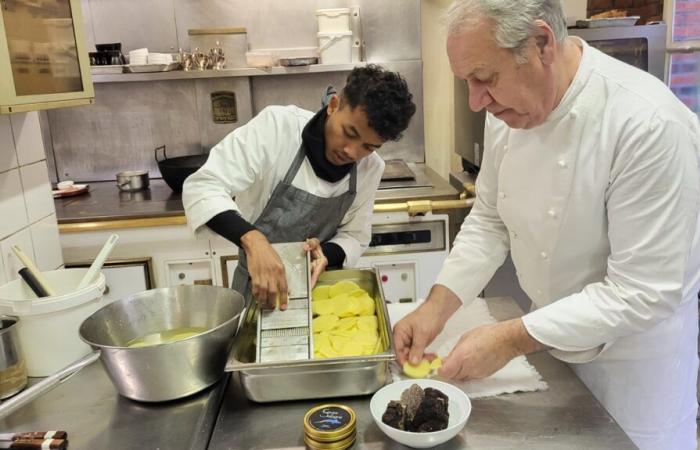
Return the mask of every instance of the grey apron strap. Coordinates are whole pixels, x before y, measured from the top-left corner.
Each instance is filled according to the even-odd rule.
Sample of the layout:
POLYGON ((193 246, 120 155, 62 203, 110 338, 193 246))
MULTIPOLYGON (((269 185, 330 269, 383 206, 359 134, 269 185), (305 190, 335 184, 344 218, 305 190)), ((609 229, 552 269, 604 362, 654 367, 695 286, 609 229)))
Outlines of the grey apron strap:
POLYGON ((301 144, 293 161, 284 178, 282 182, 291 185, 299 169, 305 158, 305 154, 303 144, 301 144))

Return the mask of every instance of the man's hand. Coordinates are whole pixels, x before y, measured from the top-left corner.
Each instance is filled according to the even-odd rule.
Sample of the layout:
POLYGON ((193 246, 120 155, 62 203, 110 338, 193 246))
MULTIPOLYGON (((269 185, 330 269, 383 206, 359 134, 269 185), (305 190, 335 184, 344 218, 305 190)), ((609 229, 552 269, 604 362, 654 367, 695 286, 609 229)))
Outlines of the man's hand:
POLYGON ((248 269, 252 283, 252 294, 263 309, 275 309, 277 301, 281 310, 286 310, 287 306, 288 290, 284 266, 280 257, 263 234, 257 230, 253 230, 244 234, 241 238, 241 244, 246 253, 248 269))
POLYGON ((306 239, 304 246, 303 245, 304 250, 311 253, 311 268, 312 272, 311 277, 311 288, 314 288, 320 275, 324 272, 328 265, 328 260, 325 256, 321 248, 320 241, 316 238, 306 239))
POLYGON ((545 349, 543 345, 529 336, 520 318, 479 327, 465 333, 449 355, 444 360, 437 374, 446 378, 463 380, 478 379, 488 377, 503 367, 512 359, 517 356, 545 349))
POLYGON ((394 328, 393 332, 398 362, 403 365, 407 361, 416 366, 423 358, 426 347, 433 341, 442 330, 447 319, 461 306, 461 302, 457 296, 444 286, 434 285, 426 301, 415 310, 397 323, 394 328))

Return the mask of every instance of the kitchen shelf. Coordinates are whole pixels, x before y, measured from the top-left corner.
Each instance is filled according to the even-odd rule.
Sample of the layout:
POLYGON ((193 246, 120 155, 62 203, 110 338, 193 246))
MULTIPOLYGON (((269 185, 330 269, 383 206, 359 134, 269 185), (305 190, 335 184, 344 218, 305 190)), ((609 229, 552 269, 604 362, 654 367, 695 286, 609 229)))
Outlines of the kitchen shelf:
POLYGON ((366 62, 357 62, 359 63, 335 64, 318 64, 306 66, 274 67, 267 69, 254 68, 248 67, 217 70, 203 70, 205 71, 193 70, 187 71, 179 70, 164 72, 138 73, 104 74, 92 74, 92 83, 135 82, 169 80, 198 79, 232 77, 243 77, 277 75, 294 75, 315 73, 351 71, 354 67, 369 64, 366 62))

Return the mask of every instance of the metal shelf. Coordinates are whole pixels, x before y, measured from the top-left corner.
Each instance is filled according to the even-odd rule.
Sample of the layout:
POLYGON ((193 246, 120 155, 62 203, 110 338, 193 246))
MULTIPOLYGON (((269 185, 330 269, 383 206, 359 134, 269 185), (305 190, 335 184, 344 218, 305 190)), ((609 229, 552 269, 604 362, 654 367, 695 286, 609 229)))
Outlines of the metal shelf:
POLYGON ((197 79, 231 77, 243 77, 277 75, 295 75, 315 73, 350 71, 357 66, 368 64, 367 62, 360 62, 358 63, 336 64, 319 64, 306 66, 290 67, 273 67, 269 69, 249 68, 251 67, 226 69, 220 70, 203 70, 205 71, 193 70, 187 71, 179 70, 164 72, 136 73, 106 74, 92 74, 92 83, 135 82, 169 80, 197 79))

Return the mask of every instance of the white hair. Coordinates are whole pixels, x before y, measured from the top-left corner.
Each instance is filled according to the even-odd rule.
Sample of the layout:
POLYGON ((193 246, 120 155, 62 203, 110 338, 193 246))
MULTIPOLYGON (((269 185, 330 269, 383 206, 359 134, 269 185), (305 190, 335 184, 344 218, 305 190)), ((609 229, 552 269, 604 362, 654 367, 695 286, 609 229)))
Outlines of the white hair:
POLYGON ((552 29, 557 43, 562 44, 567 36, 566 20, 563 11, 561 0, 455 0, 443 15, 443 20, 447 28, 448 34, 459 33, 476 25, 485 18, 493 20, 495 27, 494 39, 499 47, 511 50, 520 64, 527 60, 523 52, 529 38, 533 35, 536 20, 541 20, 548 24, 552 29))

